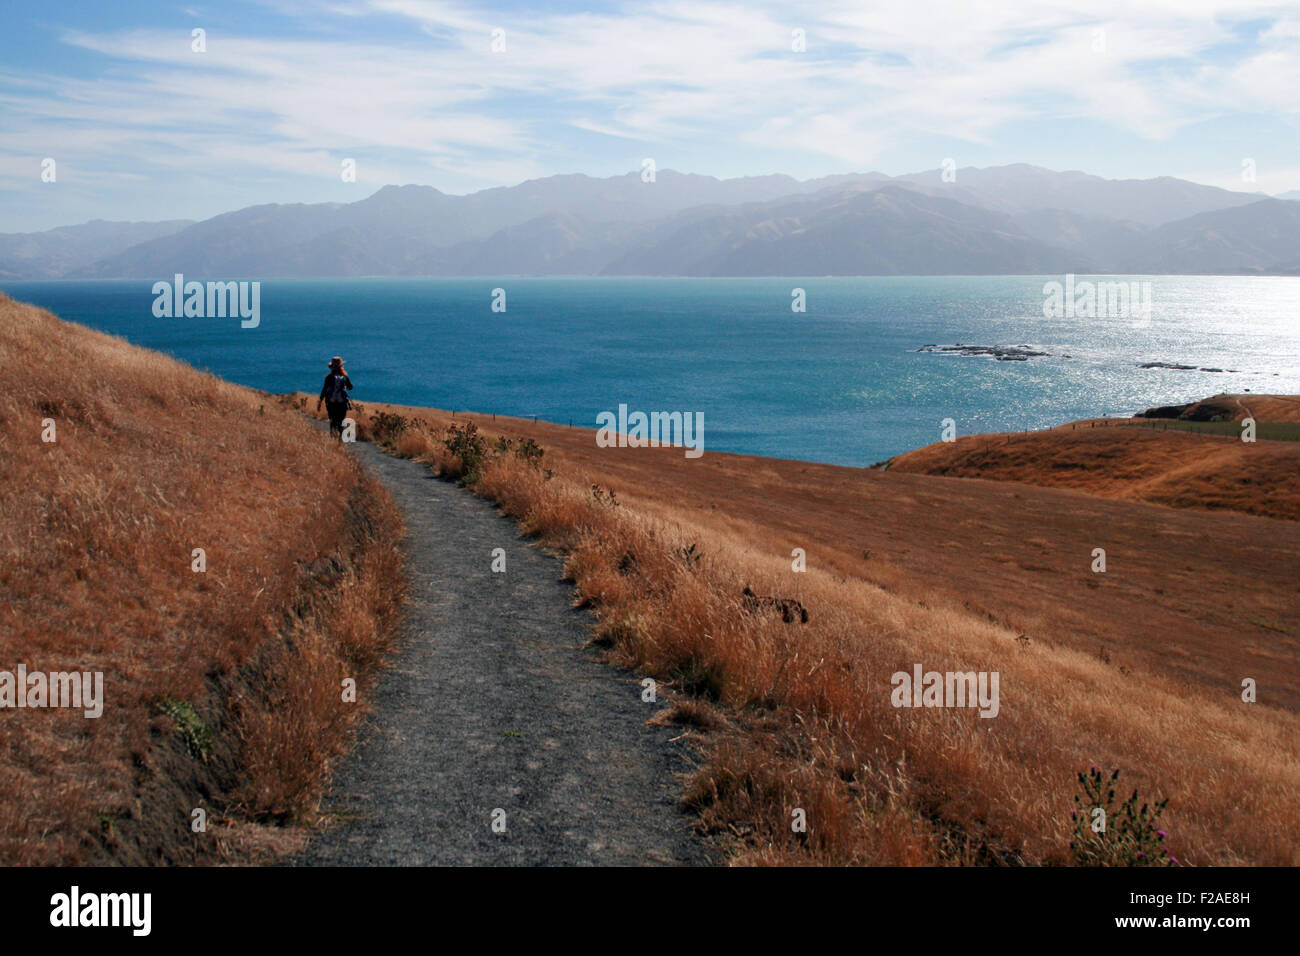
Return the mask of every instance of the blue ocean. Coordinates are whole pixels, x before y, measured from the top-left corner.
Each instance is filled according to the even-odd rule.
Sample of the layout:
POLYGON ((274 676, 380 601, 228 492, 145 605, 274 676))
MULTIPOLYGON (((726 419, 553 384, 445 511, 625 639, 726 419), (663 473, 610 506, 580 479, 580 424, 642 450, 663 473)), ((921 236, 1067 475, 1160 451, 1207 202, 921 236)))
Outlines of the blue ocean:
POLYGON ((774 279, 582 278, 267 280, 260 284, 260 323, 245 329, 237 318, 158 318, 151 281, 4 282, 0 291, 243 384, 274 392, 318 390, 331 355, 343 355, 360 399, 514 415, 594 428, 598 412, 618 409, 703 413, 705 449, 863 466, 939 439, 942 419, 955 419, 958 434, 1040 428, 1078 417, 1129 414, 1150 406, 1192 400, 1223 391, 1300 393, 1300 277, 1106 277, 1151 283, 1150 318, 1044 317, 1044 284, 1066 277, 1041 277, 919 277, 774 279), (922 345, 1029 345, 1050 354, 1021 361, 916 352, 922 345), (1148 361, 1224 369, 1220 372, 1138 368, 1148 361), (791 310, 795 288, 804 290, 805 312, 791 310), (504 289, 504 311, 493 311, 494 291, 504 289))

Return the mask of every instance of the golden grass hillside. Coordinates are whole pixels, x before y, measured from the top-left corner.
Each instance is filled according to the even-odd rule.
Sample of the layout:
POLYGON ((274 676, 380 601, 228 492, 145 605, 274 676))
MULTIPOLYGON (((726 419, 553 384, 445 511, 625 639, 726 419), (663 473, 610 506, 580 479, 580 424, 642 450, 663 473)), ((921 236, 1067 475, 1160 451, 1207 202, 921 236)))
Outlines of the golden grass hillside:
MULTIPOLYGON (((1102 595, 1095 619, 1057 593, 1032 606, 1032 637, 1018 627, 1029 572, 1020 567, 1003 582, 981 544, 999 521, 1028 558, 1051 528, 1016 527, 1018 500, 1043 522, 1072 508, 1088 516, 1086 495, 977 482, 964 503, 961 482, 711 453, 689 462, 678 449, 599 449, 590 431, 530 422, 369 404, 358 416, 363 432, 490 497, 544 543, 562 550, 579 599, 599 616, 594 639, 616 660, 666 682, 675 704, 655 719, 677 722, 701 749, 701 766, 685 792, 704 829, 726 844, 735 863, 919 864, 1067 864, 1087 861, 1071 845, 1078 776, 1092 766, 1121 772, 1119 801, 1135 787, 1142 801, 1170 801, 1159 826, 1141 830, 1155 845, 1115 833, 1100 861, 1118 864, 1162 861, 1164 848, 1182 864, 1300 864, 1300 716, 1277 700, 1287 682, 1243 663, 1273 654, 1295 668, 1294 639, 1281 634, 1255 659, 1211 645, 1223 669, 1183 672, 1159 659, 1180 656, 1184 611, 1143 585, 1147 617, 1126 621, 1120 582, 1087 589, 1087 549, 1076 556, 1077 590, 1102 595), (917 665, 936 671, 998 671, 1001 711, 990 720, 962 708, 894 708, 891 675, 917 665), (759 594, 797 600, 809 613, 808 624, 791 623, 744 600, 746 584, 759 594), (485 436, 478 463, 460 455, 468 423, 485 436), (1055 627, 1081 611, 1090 637, 1075 643, 1055 627), (1258 703, 1242 701, 1240 678, 1254 675, 1262 687, 1258 703), (990 522, 962 527, 966 507, 989 510, 990 522), (808 571, 792 570, 791 547, 807 549, 808 571), (1130 655, 1125 641, 1147 645, 1153 659, 1130 655), (845 550, 875 548, 854 565, 845 550), (1096 651, 1099 638, 1114 648, 1115 658, 1096 651), (805 813, 807 831, 792 827, 797 811, 805 813), (873 521, 854 524, 859 509, 873 521)), ((1197 515, 1138 504, 1091 499, 1100 528, 1119 522, 1152 551, 1166 546, 1147 524, 1168 518, 1236 527, 1242 543, 1224 539, 1233 557, 1296 525, 1239 515, 1197 515)), ((1294 605, 1296 539, 1285 539, 1254 583, 1282 608, 1294 605)), ((1161 590, 1169 558, 1156 553, 1153 573, 1161 590)))
POLYGON ((1189 421, 1228 421, 1239 422, 1247 417, 1252 417, 1261 422, 1300 424, 1300 396, 1248 392, 1244 393, 1219 393, 1206 399, 1184 404, 1146 410, 1141 417, 1157 419, 1177 419, 1189 421))
POLYGON ((1300 396, 1222 395, 1184 406, 1172 406, 1159 418, 1097 420, 1071 423, 1043 432, 963 436, 950 443, 939 442, 898 456, 888 463, 889 470, 906 473, 995 480, 1073 489, 1112 498, 1147 501, 1182 508, 1227 510, 1300 521, 1300 441, 1262 439, 1251 443, 1240 441, 1240 430, 1230 424, 1250 415, 1260 424, 1262 436, 1273 426, 1293 437, 1300 434, 1300 396), (1223 435, 1181 429, 1201 427, 1212 418, 1225 424, 1223 435))
POLYGON ((0 296, 0 461, 0 670, 103 672, 103 715, 93 719, 69 709, 0 709, 0 861, 6 864, 157 863, 265 860, 295 842, 283 823, 308 819, 364 705, 366 687, 389 641, 400 589, 399 518, 388 497, 343 450, 273 401, 171 360, 0 296), (345 676, 359 681, 361 704, 344 704, 340 689, 345 676), (207 832, 194 832, 195 809, 206 812, 207 832), (203 550, 207 570, 195 571, 195 549, 203 550))

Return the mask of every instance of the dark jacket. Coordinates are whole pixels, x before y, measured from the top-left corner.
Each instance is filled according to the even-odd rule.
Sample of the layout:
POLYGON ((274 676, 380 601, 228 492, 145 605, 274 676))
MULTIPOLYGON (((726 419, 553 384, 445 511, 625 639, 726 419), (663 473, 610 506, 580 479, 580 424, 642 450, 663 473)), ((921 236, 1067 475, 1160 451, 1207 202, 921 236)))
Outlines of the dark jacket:
POLYGON ((348 376, 343 373, 336 373, 332 371, 326 375, 320 395, 321 400, 328 401, 328 396, 332 389, 336 377, 342 379, 342 386, 344 390, 345 401, 347 401, 346 396, 346 391, 352 390, 353 386, 348 376))

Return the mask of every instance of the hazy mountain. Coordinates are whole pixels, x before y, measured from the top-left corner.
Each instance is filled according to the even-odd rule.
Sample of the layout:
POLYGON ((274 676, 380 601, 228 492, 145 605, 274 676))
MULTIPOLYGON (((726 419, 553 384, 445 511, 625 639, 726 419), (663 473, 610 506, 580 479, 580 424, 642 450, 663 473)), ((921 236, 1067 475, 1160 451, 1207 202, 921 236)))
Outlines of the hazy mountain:
MULTIPOLYGON (((178 271, 196 274, 274 276, 410 274, 416 263, 448 262, 448 257, 431 251, 490 236, 547 215, 567 215, 584 222, 635 223, 660 218, 702 203, 734 203, 767 199, 820 188, 820 180, 802 182, 780 175, 725 180, 664 170, 648 183, 637 173, 603 179, 580 175, 554 176, 456 197, 425 185, 388 186, 356 203, 254 207, 206 220, 177 238, 104 259, 84 269, 85 276, 149 277, 178 271)), ((866 182, 888 180, 882 173, 833 178, 866 182)))
POLYGON ((597 275, 642 230, 638 223, 594 223, 567 212, 552 212, 518 225, 509 226, 486 238, 468 241, 449 248, 434 249, 408 264, 407 275, 597 275))
POLYGON ((1169 177, 1141 180, 1110 180, 1076 171, 1058 172, 1024 164, 979 169, 967 167, 955 170, 954 182, 944 183, 939 169, 897 177, 931 194, 945 196, 969 204, 1013 215, 1039 210, 1055 209, 1099 219, 1128 221, 1148 225, 1159 225, 1201 213, 1259 201, 1258 193, 1240 193, 1169 177))
POLYGON ((1012 220, 1029 235, 1040 241, 1077 251, 1108 271, 1115 263, 1129 260, 1142 247, 1142 243, 1153 228, 1136 222, 1097 218, 1057 209, 1039 209, 1013 215, 1012 220))
POLYGON ((1117 222, 1076 215, 1059 210, 1041 210, 1013 217, 1034 238, 1078 251, 1096 263, 1101 272, 1163 273, 1180 274, 1262 272, 1292 274, 1300 251, 1300 203, 1256 197, 1253 203, 1199 214, 1154 227, 1131 222, 1117 222))
POLYGON ((207 278, 399 275, 618 274, 748 275, 1107 271, 1222 272, 1295 271, 1300 237, 1291 203, 1172 179, 1109 180, 1079 172, 1056 172, 1022 164, 987 169, 959 168, 952 183, 944 183, 939 169, 895 178, 873 172, 802 181, 779 175, 724 180, 661 169, 652 183, 635 173, 606 178, 562 174, 458 197, 427 186, 388 186, 357 202, 255 206, 194 223, 94 223, 36 234, 0 236, 0 278, 84 277, 167 278, 176 272, 207 278))
POLYGON ((647 241, 636 244, 602 271, 609 275, 687 275, 710 276, 958 274, 1084 272, 1091 266, 1078 254, 1037 241, 1019 229, 1008 216, 890 184, 880 188, 825 191, 814 196, 725 209, 708 216, 693 215, 678 228, 661 228, 647 241))
POLYGON ((818 191, 826 186, 853 183, 887 182, 890 178, 877 172, 802 181, 783 175, 722 179, 661 169, 653 182, 643 182, 639 173, 601 179, 580 175, 554 176, 526 182, 516 187, 489 189, 462 198, 465 205, 481 228, 472 237, 484 237, 506 226, 517 225, 551 212, 564 212, 590 222, 642 222, 658 219, 692 207, 710 204, 738 204, 818 191))
POLYGON ((1275 199, 1264 199, 1246 206, 1202 214, 1159 227, 1147 237, 1140 252, 1135 252, 1131 259, 1137 271, 1156 273, 1168 272, 1187 273, 1252 272, 1286 271, 1293 267, 1300 250, 1300 203, 1275 199))
POLYGON ((302 274, 286 270, 280 255, 301 243, 336 229, 340 204, 271 204, 251 207, 204 220, 166 238, 139 244, 72 273, 76 277, 113 278, 168 278, 175 272, 214 278, 302 274))
POLYGON ((143 242, 171 235, 195 223, 191 220, 173 220, 161 222, 115 222, 96 220, 82 225, 65 227, 38 233, 22 233, 0 234, 0 277, 37 279, 58 277, 70 271, 143 242))

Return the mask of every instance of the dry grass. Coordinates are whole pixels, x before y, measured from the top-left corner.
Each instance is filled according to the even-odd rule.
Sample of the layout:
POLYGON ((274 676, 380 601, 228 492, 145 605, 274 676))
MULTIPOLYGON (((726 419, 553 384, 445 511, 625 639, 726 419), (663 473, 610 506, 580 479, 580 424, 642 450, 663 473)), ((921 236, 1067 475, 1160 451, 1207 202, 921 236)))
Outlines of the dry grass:
POLYGON ((0 861, 11 864, 136 863, 264 859, 294 842, 270 824, 309 819, 325 784, 330 761, 342 751, 362 707, 341 702, 341 680, 354 676, 364 691, 388 642, 400 590, 399 517, 386 495, 350 457, 272 399, 0 296, 0 457, 6 464, 0 507, 0 669, 103 671, 105 714, 96 720, 63 709, 0 711, 0 861), (196 835, 189 826, 194 807, 208 811, 209 832, 196 835), (54 419, 57 442, 42 442, 42 420, 54 419), (192 551, 206 551, 206 572, 192 571, 192 551))
MULTIPOLYGON (((953 442, 932 444, 892 459, 889 470, 905 473, 994 480, 1073 489, 1110 498, 1147 501, 1175 507, 1226 510, 1300 521, 1300 442, 1259 440, 1253 443, 1241 442, 1239 434, 1220 435, 1158 430, 1159 420, 1097 420, 1072 423, 1044 432, 964 436, 953 442)), ((1218 396, 1190 406, 1229 420, 1245 416, 1244 400, 1260 426, 1293 424, 1300 419, 1300 398, 1289 396, 1218 396)))
MULTIPOLYGON (((1076 774, 1091 764, 1122 768, 1121 785, 1139 788, 1144 798, 1171 800, 1165 819, 1171 852, 1184 864, 1295 864, 1300 861, 1300 717, 1275 706, 1242 703, 1233 684, 1216 688, 1178 681, 1156 671, 1113 667, 1095 654, 1045 641, 1023 642, 1015 629, 948 601, 920 601, 811 562, 807 573, 792 573, 788 557, 758 541, 748 523, 730 531, 726 515, 710 520, 666 494, 637 496, 652 486, 649 454, 641 488, 633 466, 624 470, 615 505, 597 484, 602 476, 568 449, 559 457, 549 449, 539 469, 508 454, 491 458, 474 486, 547 544, 563 549, 579 597, 599 615, 595 641, 610 648, 611 658, 671 683, 678 704, 655 720, 678 720, 701 747, 705 761, 686 792, 703 828, 729 843, 734 863, 921 864, 1067 863, 1076 774), (958 709, 896 709, 890 704, 891 674, 917 664, 938 671, 999 671, 1002 711, 992 720, 958 709), (746 583, 760 593, 797 598, 812 614, 806 625, 785 625, 777 615, 748 613, 740 596, 746 583), (808 833, 790 828, 796 807, 807 812, 808 833)), ((440 447, 450 421, 443 413, 395 409, 416 423, 391 444, 450 476, 463 465, 440 447)), ((809 479, 782 501, 815 496, 820 488, 809 479)), ((522 423, 502 421, 500 432, 521 435, 522 423)), ((763 467, 762 459, 744 459, 749 470, 763 467)), ((492 438, 490 419, 474 416, 492 438)))
POLYGON ((1254 417, 1258 423, 1300 424, 1300 396, 1257 393, 1220 393, 1206 399, 1180 406, 1169 406, 1162 410, 1147 410, 1160 413, 1154 418, 1177 418, 1202 421, 1215 420, 1239 422, 1246 417, 1254 417))

